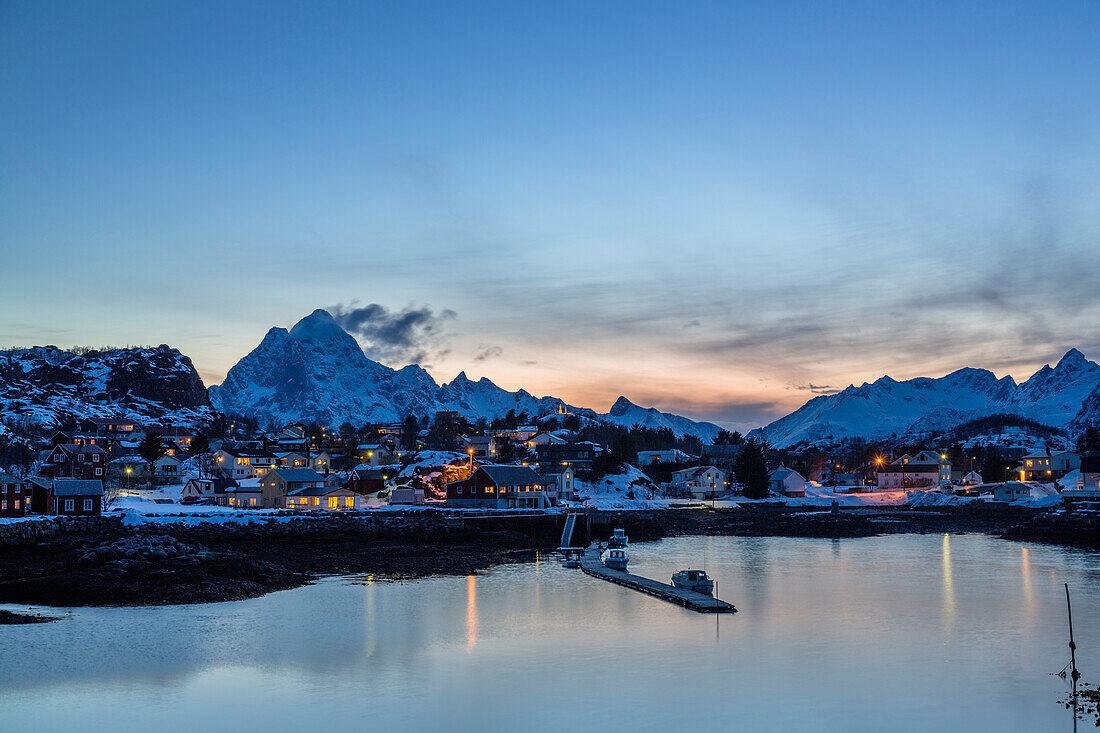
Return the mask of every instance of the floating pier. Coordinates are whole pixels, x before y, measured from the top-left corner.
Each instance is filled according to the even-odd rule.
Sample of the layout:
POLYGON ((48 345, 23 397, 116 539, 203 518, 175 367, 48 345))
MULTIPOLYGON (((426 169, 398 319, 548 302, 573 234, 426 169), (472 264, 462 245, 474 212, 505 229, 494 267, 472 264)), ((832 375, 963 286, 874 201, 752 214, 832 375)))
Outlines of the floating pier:
POLYGON ((702 613, 733 613, 737 610, 732 604, 698 592, 677 587, 623 571, 614 570, 605 566, 600 559, 598 546, 592 545, 581 554, 580 561, 581 570, 588 575, 621 585, 682 606, 690 610, 702 613))

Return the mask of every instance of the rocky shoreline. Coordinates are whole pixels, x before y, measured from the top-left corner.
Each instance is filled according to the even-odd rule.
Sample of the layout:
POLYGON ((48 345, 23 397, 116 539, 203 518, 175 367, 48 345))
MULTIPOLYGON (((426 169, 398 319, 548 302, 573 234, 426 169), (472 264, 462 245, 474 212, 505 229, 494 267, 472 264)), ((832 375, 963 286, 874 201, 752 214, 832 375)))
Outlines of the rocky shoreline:
MULTIPOLYGON (((490 514, 457 516, 439 510, 402 514, 287 516, 248 523, 183 522, 127 526, 114 517, 55 519, 0 525, 0 603, 58 606, 129 606, 198 603, 245 599, 303 585, 324 574, 372 574, 379 579, 409 579, 435 575, 464 575, 529 556, 533 550, 556 548, 564 520, 562 515, 495 516, 490 514)), ((1080 547, 1100 547, 1100 526, 1093 520, 987 505, 931 509, 888 508, 835 511, 789 511, 767 506, 727 511, 687 510, 592 512, 573 544, 607 537, 613 527, 624 527, 633 541, 655 540, 670 536, 713 535, 854 538, 900 533, 984 532, 1011 539, 1054 542, 1080 547)))

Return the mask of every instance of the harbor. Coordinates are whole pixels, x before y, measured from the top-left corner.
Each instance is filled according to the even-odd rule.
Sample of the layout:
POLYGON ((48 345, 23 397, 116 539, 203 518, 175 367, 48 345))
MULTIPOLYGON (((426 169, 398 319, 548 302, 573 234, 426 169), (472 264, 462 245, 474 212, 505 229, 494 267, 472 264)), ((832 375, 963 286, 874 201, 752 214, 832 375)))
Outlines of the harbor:
POLYGON ((585 574, 650 595, 700 613, 735 613, 737 609, 731 603, 688 589, 678 587, 624 571, 614 570, 605 566, 600 557, 599 544, 593 543, 580 554, 580 568, 585 574))

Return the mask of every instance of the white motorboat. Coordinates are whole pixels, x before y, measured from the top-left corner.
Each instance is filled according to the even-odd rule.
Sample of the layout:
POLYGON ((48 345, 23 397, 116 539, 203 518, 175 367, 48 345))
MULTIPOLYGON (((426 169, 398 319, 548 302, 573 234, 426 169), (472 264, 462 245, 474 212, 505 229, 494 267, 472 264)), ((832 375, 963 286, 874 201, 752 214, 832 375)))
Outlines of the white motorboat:
POLYGON ((676 587, 690 590, 710 596, 713 592, 714 583, 703 570, 694 570, 688 569, 679 571, 673 574, 672 579, 672 585, 676 587))
POLYGON ((628 563, 628 558, 626 550, 622 548, 612 548, 607 550, 603 557, 603 562, 607 568, 616 570, 625 571, 628 563))

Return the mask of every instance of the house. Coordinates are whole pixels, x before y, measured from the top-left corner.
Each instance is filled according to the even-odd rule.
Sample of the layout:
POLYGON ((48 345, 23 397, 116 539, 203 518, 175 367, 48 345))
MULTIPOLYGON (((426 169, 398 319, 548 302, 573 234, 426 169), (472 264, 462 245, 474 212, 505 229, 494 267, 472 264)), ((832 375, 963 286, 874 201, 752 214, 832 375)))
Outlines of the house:
POLYGON ((311 458, 309 460, 309 467, 320 473, 324 474, 331 471, 332 456, 326 451, 322 450, 311 458))
POLYGON ((1011 502, 1026 499, 1030 499, 1032 495, 1031 487, 1026 484, 1016 481, 1008 481, 992 485, 993 500, 999 502, 1011 502))
POLYGON ((879 490, 900 490, 920 488, 937 488, 950 481, 952 467, 945 454, 924 450, 913 456, 905 454, 888 465, 881 467, 877 474, 877 486, 879 490))
POLYGON ((1037 452, 1028 454, 1021 458, 1017 470, 1020 481, 1052 482, 1081 467, 1081 457, 1073 451, 1057 451, 1055 452, 1037 452))
POLYGON ((106 477, 107 452, 97 445, 80 445, 73 443, 55 445, 46 458, 42 471, 42 475, 53 478, 97 479, 102 481, 106 477))
POLYGON ((356 449, 356 456, 361 463, 371 466, 390 465, 394 463, 397 456, 396 448, 389 440, 376 443, 366 443, 358 445, 356 449))
POLYGON ((972 470, 961 478, 964 485, 976 485, 984 483, 982 476, 974 470, 972 470))
POLYGON ((43 478, 32 482, 32 510, 44 514, 64 516, 92 516, 101 514, 104 490, 102 481, 93 479, 59 478, 43 478))
POLYGON ((553 444, 536 445, 537 460, 540 471, 549 471, 553 465, 572 465, 575 470, 582 471, 590 469, 593 460, 604 452, 603 447, 593 442, 580 442, 557 445, 553 444))
POLYGON ((224 446, 213 453, 212 462, 226 477, 239 479, 261 477, 277 465, 274 453, 261 448, 237 446, 228 447, 224 446))
MULTIPOLYGON (((312 469, 304 468, 277 468, 268 472, 260 481, 260 485, 262 492, 261 508, 282 508, 286 506, 285 499, 292 494, 298 496, 319 497, 321 494, 297 494, 300 490, 309 488, 318 489, 325 489, 325 478, 312 469)), ((347 494, 354 494, 347 488, 347 494)))
POLYGON ((1080 467, 1074 487, 1065 489, 1062 493, 1063 499, 1068 502, 1083 500, 1092 501, 1100 500, 1100 452, 1090 451, 1081 456, 1080 467))
POLYGON ((550 505, 546 490, 547 481, 530 467, 494 465, 481 465, 469 478, 446 483, 446 502, 448 506, 493 508, 544 507, 550 505))
POLYGON ((309 467, 309 460, 305 452, 282 452, 276 451, 274 454, 276 458, 276 465, 280 467, 292 467, 296 468, 309 467))
POLYGON ((150 426, 143 429, 147 433, 154 433, 158 434, 168 443, 176 447, 185 452, 190 450, 190 446, 194 439, 194 434, 186 428, 172 426, 166 427, 154 426, 150 426))
POLYGON ((80 430, 85 433, 115 437, 132 433, 140 427, 137 422, 123 418, 83 418, 80 422, 80 430))
POLYGON ((396 475, 396 469, 373 468, 364 464, 357 467, 352 471, 347 483, 348 488, 359 494, 370 494, 384 489, 388 481, 396 475))
POLYGON ((497 457, 499 449, 499 445, 496 438, 492 436, 462 436, 462 449, 469 455, 480 458, 493 459, 497 457))
MULTIPOLYGON (((322 481, 322 485, 309 485, 289 491, 286 496, 286 504, 288 508, 310 511, 342 511, 355 509, 356 494, 349 489, 336 486, 325 486, 322 481)), ((273 471, 263 481, 269 481, 279 471, 273 471)))
POLYGON ((30 496, 29 489, 23 481, 5 472, 0 471, 0 517, 23 517, 29 508, 30 496))
POLYGON ((268 508, 276 508, 272 506, 265 506, 263 492, 260 483, 261 479, 256 478, 238 480, 232 485, 228 485, 223 488, 221 494, 215 489, 215 502, 220 505, 232 507, 253 509, 268 508))
POLYGON ((678 449, 671 449, 667 450, 655 450, 637 451, 637 457, 638 465, 645 466, 663 464, 683 464, 697 460, 697 457, 692 456, 678 449))
POLYGON ((535 436, 539 431, 537 426, 530 425, 520 426, 513 429, 501 429, 491 430, 490 433, 494 438, 510 440, 517 443, 524 443, 535 436))
POLYGON ((394 505, 406 505, 423 504, 425 500, 424 490, 407 486, 396 487, 391 491, 389 499, 389 504, 394 505))
POLYGON ((788 497, 805 497, 807 482, 798 472, 781 465, 769 474, 769 491, 788 497))
POLYGON ((237 487, 237 482, 232 479, 218 477, 214 478, 199 478, 191 477, 185 484, 181 492, 181 499, 216 499, 218 494, 224 495, 226 487, 237 487))
POLYGON ((547 480, 547 492, 551 498, 558 498, 566 500, 573 500, 575 496, 574 479, 575 471, 572 466, 568 465, 547 465, 546 470, 539 473, 547 480))
POLYGON ((534 449, 539 445, 553 444, 556 445, 562 445, 567 442, 565 439, 548 432, 540 432, 528 439, 524 444, 529 449, 534 449))
POLYGON ((671 486, 678 491, 685 491, 691 493, 694 498, 701 499, 714 498, 718 495, 726 493, 726 473, 713 466, 700 466, 672 472, 671 486))

